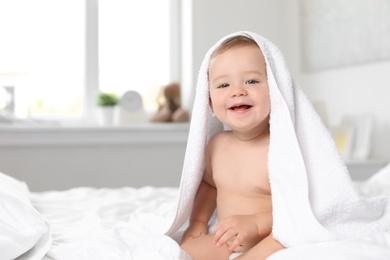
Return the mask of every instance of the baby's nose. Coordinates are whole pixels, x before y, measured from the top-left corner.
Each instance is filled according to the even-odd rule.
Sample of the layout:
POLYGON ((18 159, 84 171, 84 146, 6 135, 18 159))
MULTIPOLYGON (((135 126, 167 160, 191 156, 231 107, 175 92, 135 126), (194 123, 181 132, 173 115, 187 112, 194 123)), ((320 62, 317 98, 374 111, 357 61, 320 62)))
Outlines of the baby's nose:
POLYGON ((231 87, 231 91, 230 96, 232 97, 245 96, 247 95, 247 91, 246 90, 243 86, 239 85, 238 85, 231 87))

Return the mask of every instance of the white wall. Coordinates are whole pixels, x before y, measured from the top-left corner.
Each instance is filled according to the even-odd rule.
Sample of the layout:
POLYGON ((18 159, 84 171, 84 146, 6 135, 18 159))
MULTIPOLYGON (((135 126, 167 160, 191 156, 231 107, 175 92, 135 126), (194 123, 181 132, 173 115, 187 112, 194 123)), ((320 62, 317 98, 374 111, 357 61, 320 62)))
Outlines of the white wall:
POLYGON ((371 152, 371 158, 379 159, 390 160, 390 60, 362 64, 340 68, 325 70, 320 72, 306 73, 302 72, 300 65, 300 48, 299 7, 299 0, 293 0, 294 4, 291 4, 291 20, 289 23, 291 49, 287 49, 288 55, 288 62, 294 76, 312 101, 324 101, 326 105, 326 111, 329 122, 332 126, 338 125, 342 117, 348 115, 370 115, 374 116, 374 123, 373 144, 371 152))
POLYGON ((188 133, 188 124, 146 124, 135 126, 125 126, 116 128, 106 127, 101 128, 95 127, 41 127, 31 128, 19 127, 13 128, 0 126, 0 172, 4 173, 25 182, 32 191, 55 190, 63 190, 78 186, 109 187, 113 188, 127 186, 135 187, 148 186, 179 186, 180 179, 188 133))
MULTIPOLYGON (((275 43, 283 52, 292 74, 312 101, 321 101, 325 102, 328 121, 333 126, 339 124, 341 118, 346 115, 353 115, 368 114, 374 116, 374 126, 373 145, 371 153, 371 158, 390 160, 390 96, 390 61, 385 61, 327 70, 313 73, 305 73, 301 70, 300 61, 300 33, 299 0, 247 0, 243 1, 229 0, 193 0, 192 5, 193 24, 191 28, 183 28, 186 32, 191 31, 192 57, 192 74, 191 85, 193 91, 196 81, 196 76, 202 60, 207 50, 219 39, 229 33, 240 30, 249 30, 261 34, 275 43)), ((185 89, 184 100, 190 107, 193 93, 185 89)), ((189 82, 185 81, 187 87, 189 82)))
POLYGON ((31 191, 62 190, 83 186, 90 187, 108 187, 113 188, 129 186, 134 187, 141 187, 147 185, 158 187, 175 187, 179 185, 185 149, 185 142, 170 144, 148 144, 80 145, 22 146, 0 147, 0 172, 4 173, 27 183, 31 191))
POLYGON ((184 75, 183 82, 185 86, 183 90, 183 98, 184 102, 189 109, 192 105, 198 71, 204 56, 209 48, 218 40, 227 34, 242 30, 252 31, 260 33, 274 42, 279 46, 288 46, 288 34, 284 33, 287 28, 289 9, 284 0, 247 0, 243 1, 229 0, 215 0, 211 1, 203 0, 187 0, 183 1, 184 14, 183 31, 186 38, 184 40, 184 51, 189 44, 192 47, 191 54, 185 53, 186 59, 182 62, 184 70, 184 75), (190 23, 187 19, 191 19, 190 23))

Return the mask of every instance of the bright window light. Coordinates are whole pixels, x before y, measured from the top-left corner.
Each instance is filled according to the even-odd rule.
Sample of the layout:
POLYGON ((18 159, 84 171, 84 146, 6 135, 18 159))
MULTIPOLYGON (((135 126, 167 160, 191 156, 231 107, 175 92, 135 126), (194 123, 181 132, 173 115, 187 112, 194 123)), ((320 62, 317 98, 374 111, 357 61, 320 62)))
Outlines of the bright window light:
POLYGON ((83 1, 77 0, 56 1, 50 0, 0 0, 0 85, 14 88, 15 94, 15 115, 22 117, 74 117, 81 116, 83 112, 83 99, 84 91, 83 84, 84 62, 84 25, 85 14, 83 1))
POLYGON ((170 67, 170 54, 169 45, 170 41, 169 22, 169 0, 144 0, 140 1, 118 0, 100 0, 99 5, 99 82, 101 91, 112 92, 121 95, 128 90, 135 90, 142 95, 145 109, 152 111, 157 108, 156 98, 161 86, 169 83, 170 67))
POLYGON ((125 0, 0 0, 0 86, 13 88, 15 100, 15 115, 22 118, 28 117, 58 119, 83 119, 93 117, 93 105, 89 105, 98 91, 112 92, 120 96, 128 90, 136 90, 142 95, 145 111, 150 112, 157 110, 157 96, 161 87, 172 80, 172 46, 172 27, 171 4, 174 0, 145 0, 139 1, 125 0), (97 18, 92 23, 92 31, 97 30, 99 37, 88 39, 86 18, 90 7, 86 2, 99 4, 97 18), (87 67, 91 59, 98 68, 98 75, 94 75, 96 84, 85 86, 87 67), (91 39, 96 43, 94 48, 98 48, 95 57, 86 58, 91 39))

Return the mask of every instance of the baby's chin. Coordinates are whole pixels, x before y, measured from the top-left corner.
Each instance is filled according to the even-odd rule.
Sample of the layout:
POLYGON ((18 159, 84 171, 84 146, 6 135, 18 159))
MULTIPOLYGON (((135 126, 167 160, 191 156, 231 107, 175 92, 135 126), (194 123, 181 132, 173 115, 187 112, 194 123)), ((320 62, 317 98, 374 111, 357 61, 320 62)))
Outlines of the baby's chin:
POLYGON ((247 137, 250 139, 251 137, 255 137, 261 135, 270 133, 269 132, 269 125, 270 124, 267 123, 263 124, 243 124, 227 125, 233 133, 238 134, 243 137, 247 137))

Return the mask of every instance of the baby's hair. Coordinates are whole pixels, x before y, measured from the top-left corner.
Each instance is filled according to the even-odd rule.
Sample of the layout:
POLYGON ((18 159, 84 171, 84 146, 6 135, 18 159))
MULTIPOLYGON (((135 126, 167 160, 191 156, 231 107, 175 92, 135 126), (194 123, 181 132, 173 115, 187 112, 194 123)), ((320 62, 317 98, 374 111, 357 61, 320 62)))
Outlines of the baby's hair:
POLYGON ((246 36, 241 35, 237 35, 237 36, 232 37, 225 40, 220 46, 216 48, 211 56, 211 58, 213 58, 218 55, 226 51, 235 47, 239 47, 253 45, 258 46, 256 42, 251 38, 246 36))
MULTIPOLYGON (((249 37, 241 35, 237 35, 227 39, 220 44, 214 51, 212 54, 210 59, 211 59, 224 52, 233 48, 237 47, 252 46, 250 45, 258 46, 258 45, 255 40, 249 37)), ((209 72, 207 70, 207 77, 209 76, 209 72)))

